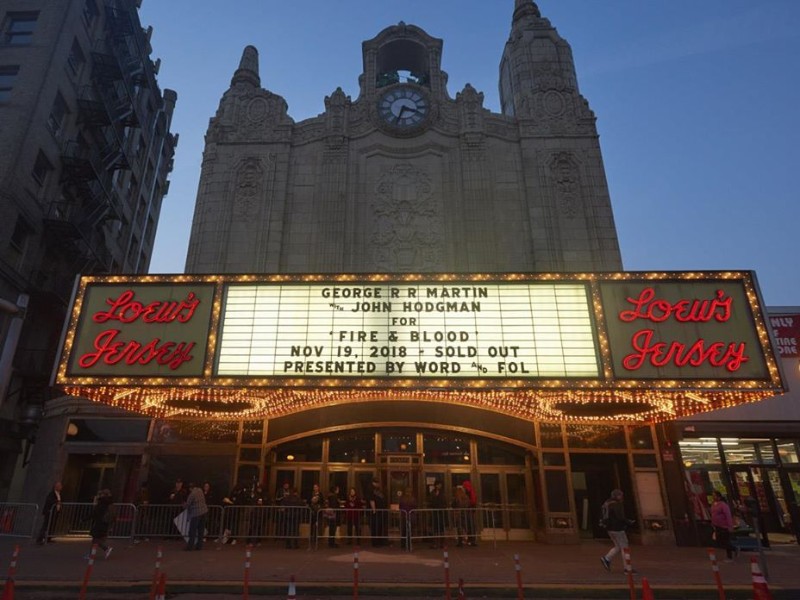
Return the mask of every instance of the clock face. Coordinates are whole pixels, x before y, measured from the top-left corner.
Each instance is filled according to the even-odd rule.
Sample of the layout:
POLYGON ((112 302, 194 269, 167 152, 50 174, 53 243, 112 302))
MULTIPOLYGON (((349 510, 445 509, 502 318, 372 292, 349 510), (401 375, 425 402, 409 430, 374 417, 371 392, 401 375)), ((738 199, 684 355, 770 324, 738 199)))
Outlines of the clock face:
POLYGON ((400 85, 393 87, 382 95, 378 103, 378 111, 382 120, 393 127, 402 128, 410 128, 419 125, 426 119, 429 109, 429 105, 425 96, 415 88, 411 86, 400 85))

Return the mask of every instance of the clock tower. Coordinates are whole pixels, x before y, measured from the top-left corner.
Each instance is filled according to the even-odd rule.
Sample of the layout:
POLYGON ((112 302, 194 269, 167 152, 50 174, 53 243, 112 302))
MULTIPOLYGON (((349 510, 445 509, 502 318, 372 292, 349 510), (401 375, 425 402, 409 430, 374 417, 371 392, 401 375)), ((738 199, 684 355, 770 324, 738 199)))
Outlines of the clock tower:
POLYGON ((621 269, 621 260, 593 114, 579 93, 570 48, 530 0, 515 1, 510 34, 500 62, 501 113, 484 108, 484 95, 468 83, 451 97, 442 63, 444 43, 416 26, 400 22, 362 44, 363 72, 359 77, 359 96, 353 99, 338 88, 325 98, 325 112, 312 118, 294 122, 282 97, 261 87, 257 49, 248 46, 208 130, 187 262, 187 272, 345 273, 595 271, 621 269))

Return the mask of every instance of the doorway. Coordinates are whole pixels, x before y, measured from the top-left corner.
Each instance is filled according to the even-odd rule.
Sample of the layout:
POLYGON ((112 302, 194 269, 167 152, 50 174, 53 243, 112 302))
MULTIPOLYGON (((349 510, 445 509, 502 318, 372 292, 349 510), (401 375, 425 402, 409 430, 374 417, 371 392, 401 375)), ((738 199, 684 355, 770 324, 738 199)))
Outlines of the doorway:
POLYGON ((606 530, 599 526, 602 504, 608 499, 612 489, 621 489, 624 494, 625 513, 628 519, 635 519, 635 504, 633 494, 632 482, 628 465, 627 454, 570 453, 573 494, 580 538, 590 539, 607 537, 606 530))

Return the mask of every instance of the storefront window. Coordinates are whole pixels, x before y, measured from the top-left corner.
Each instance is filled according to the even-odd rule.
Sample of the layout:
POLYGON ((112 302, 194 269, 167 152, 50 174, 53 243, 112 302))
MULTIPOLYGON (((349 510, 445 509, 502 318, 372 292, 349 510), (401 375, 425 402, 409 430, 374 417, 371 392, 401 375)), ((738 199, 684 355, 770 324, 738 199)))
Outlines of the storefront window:
MULTIPOLYGON (((519 448, 496 442, 484 442, 478 444, 478 460, 480 464, 492 464, 521 465, 525 465, 525 451, 519 448)), ((427 445, 426 447, 426 462, 427 460, 427 445)))
POLYGON ((275 449, 277 461, 282 462, 318 462, 322 460, 322 437, 315 437, 282 444, 275 449))
POLYGON ((264 424, 263 420, 256 420, 254 421, 244 421, 243 426, 242 439, 242 443, 253 444, 262 444, 263 424, 264 424))
POLYGON ((468 439, 460 436, 452 435, 445 433, 434 433, 423 435, 423 445, 426 464, 468 464, 470 460, 469 450, 470 446, 468 439))
POLYGON ((545 473, 545 480, 548 508, 552 512, 569 512, 570 508, 568 495, 567 478, 566 471, 560 470, 547 470, 545 473))
POLYGON ((541 446, 545 448, 563 448, 563 439, 561 431, 561 425, 557 423, 541 423, 540 426, 541 442, 541 446))
POLYGON ((797 442, 789 440, 778 440, 777 443, 778 453, 783 464, 797 464, 800 460, 798 460, 799 455, 797 442))
POLYGON ((721 460, 716 438, 700 438, 696 439, 687 439, 679 442, 684 466, 688 468, 699 465, 717 465, 721 464, 721 460))
POLYGON ((382 452, 399 453, 399 452, 416 453, 416 434, 410 431, 408 432, 388 432, 381 435, 382 445, 382 452))
POLYGON ((369 432, 362 433, 344 433, 331 436, 329 450, 329 461, 343 463, 374 463, 375 458, 375 437, 373 433, 369 432))
POLYGON ((631 428, 630 433, 630 439, 631 447, 635 450, 653 449, 654 447, 651 428, 648 425, 643 427, 631 428))
POLYGON ((234 421, 184 420, 157 420, 154 428, 152 442, 165 443, 193 441, 218 442, 236 442, 238 435, 238 422, 234 421))
POLYGON ((568 443, 570 448, 594 448, 617 449, 625 449, 626 445, 624 431, 623 427, 617 426, 594 425, 568 424, 566 429, 568 443))
POLYGON ((769 447, 769 451, 766 457, 768 462, 774 462, 774 454, 772 453, 769 440, 739 439, 732 438, 728 439, 722 438, 722 443, 726 459, 729 464, 758 464, 763 462, 762 456, 758 451, 764 446, 769 447))

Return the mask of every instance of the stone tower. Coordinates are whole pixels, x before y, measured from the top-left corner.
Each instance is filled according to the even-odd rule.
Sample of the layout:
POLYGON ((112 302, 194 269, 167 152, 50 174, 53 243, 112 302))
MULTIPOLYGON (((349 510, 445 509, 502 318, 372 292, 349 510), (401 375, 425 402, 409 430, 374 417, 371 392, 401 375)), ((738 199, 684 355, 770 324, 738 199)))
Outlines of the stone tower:
POLYGON ((570 48, 532 1, 517 0, 500 68, 501 115, 483 108, 483 94, 468 84, 452 98, 447 91, 447 75, 441 68, 443 42, 417 27, 400 22, 362 44, 363 60, 359 97, 354 101, 338 88, 325 98, 325 113, 297 123, 288 116, 285 99, 261 87, 256 49, 248 46, 208 130, 186 269, 194 273, 225 272, 521 272, 620 270, 621 260, 593 113, 579 93, 570 48))

